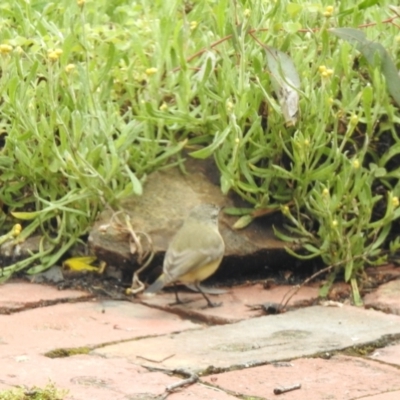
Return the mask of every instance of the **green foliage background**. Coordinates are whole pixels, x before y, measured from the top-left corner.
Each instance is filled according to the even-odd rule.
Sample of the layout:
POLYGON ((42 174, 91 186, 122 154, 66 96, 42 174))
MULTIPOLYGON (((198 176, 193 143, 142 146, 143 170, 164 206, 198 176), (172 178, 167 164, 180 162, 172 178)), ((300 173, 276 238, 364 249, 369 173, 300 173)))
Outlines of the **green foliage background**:
MULTIPOLYGON (((300 1, 157 0, 151 1, 106 0, 80 1, 3 0, 0 5, 0 44, 12 46, 0 48, 0 131, 2 142, 0 153, 0 200, 2 207, 0 224, 5 233, 20 217, 25 228, 17 240, 23 240, 39 227, 47 240, 40 253, 23 262, 3 268, 5 279, 17 270, 29 267, 29 273, 35 273, 52 265, 85 233, 100 210, 132 194, 140 195, 146 175, 154 170, 182 163, 181 150, 185 148, 194 158, 214 157, 221 172, 221 188, 225 194, 232 189, 258 209, 280 207, 295 238, 276 233, 286 240, 300 242, 308 257, 321 256, 325 263, 338 265, 334 272, 344 269, 346 280, 355 280, 365 264, 381 262, 388 246, 392 223, 399 216, 398 197, 399 112, 388 93, 379 64, 372 68, 353 46, 331 34, 329 28, 361 26, 369 39, 380 42, 394 59, 398 57, 400 44, 399 27, 387 20, 395 15, 388 1, 378 2, 373 0, 332 2, 321 0, 311 3, 300 1), (300 76, 301 84, 299 120, 295 126, 287 127, 272 89, 264 50, 252 35, 261 42, 289 54, 300 76)), ((390 245, 394 251, 399 243, 395 241, 390 245)))

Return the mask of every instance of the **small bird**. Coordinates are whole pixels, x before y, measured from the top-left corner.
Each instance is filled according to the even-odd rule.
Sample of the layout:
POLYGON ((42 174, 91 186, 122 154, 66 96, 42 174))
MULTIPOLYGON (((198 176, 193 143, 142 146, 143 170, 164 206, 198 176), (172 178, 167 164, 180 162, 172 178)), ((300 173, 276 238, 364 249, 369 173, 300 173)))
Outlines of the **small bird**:
MULTIPOLYGON (((145 293, 154 293, 160 290, 167 285, 178 281, 184 284, 193 284, 197 290, 201 293, 207 302, 208 307, 214 307, 219 306, 223 303, 214 303, 209 299, 201 288, 199 283, 213 274, 218 268, 224 255, 225 245, 218 229, 218 218, 220 207, 212 204, 200 204, 192 209, 184 223, 173 238, 166 252, 163 264, 163 272, 155 282, 146 289, 145 293)), ((181 303, 177 292, 175 287, 176 302, 181 303)))

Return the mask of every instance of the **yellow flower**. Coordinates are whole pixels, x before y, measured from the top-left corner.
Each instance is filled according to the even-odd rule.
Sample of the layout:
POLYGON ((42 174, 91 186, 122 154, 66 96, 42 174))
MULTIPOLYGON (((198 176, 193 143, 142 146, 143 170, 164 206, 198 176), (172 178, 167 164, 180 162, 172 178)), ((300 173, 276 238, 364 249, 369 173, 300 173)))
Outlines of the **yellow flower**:
POLYGON ((57 61, 59 57, 59 55, 54 51, 48 53, 48 58, 52 61, 57 61))
POLYGON ((332 6, 327 6, 325 9, 324 13, 322 14, 326 17, 331 17, 334 11, 334 7, 332 6))
POLYGON ((226 108, 228 112, 231 112, 233 110, 234 104, 230 101, 229 100, 226 104, 226 108))
POLYGON ((322 192, 322 196, 325 197, 327 197, 329 194, 329 190, 326 188, 324 188, 322 192))
POLYGON ((394 208, 395 206, 395 208, 399 206, 400 202, 399 203, 399 198, 397 196, 393 196, 392 199, 392 204, 394 208))
POLYGON ((338 225, 338 221, 337 220, 333 220, 332 223, 332 227, 337 227, 338 225))
POLYGON ((69 73, 75 70, 76 67, 75 64, 69 64, 65 67, 65 71, 68 73, 69 73))
POLYGON ((12 233, 14 237, 16 237, 20 234, 22 230, 22 226, 19 224, 15 224, 13 227, 13 233, 12 233))
POLYGON ((243 13, 243 14, 245 17, 249 17, 251 13, 251 10, 249 9, 245 9, 243 13))
POLYGON ((285 205, 283 206, 281 206, 281 211, 283 215, 289 215, 290 213, 289 207, 285 205))
POLYGON ((191 21, 190 24, 190 28, 191 30, 195 30, 197 28, 198 24, 198 22, 196 21, 191 21))
POLYGON ((49 50, 48 53, 48 58, 52 61, 57 61, 62 53, 63 53, 62 49, 61 49, 57 48, 59 49, 49 50))
POLYGON ((83 6, 85 4, 85 0, 77 0, 77 5, 79 6, 83 6))
POLYGON ((7 54, 11 52, 13 48, 12 47, 11 45, 5 44, 1 44, 0 47, 0 53, 3 54, 7 54))
POLYGON ((164 111, 168 110, 168 106, 164 101, 161 106, 158 108, 162 111, 164 111))
POLYGON ((320 74, 323 78, 327 78, 333 75, 333 69, 328 68, 324 65, 320 65, 318 69, 320 74))
POLYGON ((350 124, 354 126, 357 125, 357 124, 359 120, 357 115, 353 114, 352 115, 350 118, 350 124))
POLYGON ((352 163, 354 169, 358 169, 360 166, 360 161, 358 159, 354 159, 352 163))
POLYGON ((151 68, 147 68, 145 72, 146 74, 146 75, 150 76, 155 74, 156 72, 157 74, 158 69, 153 67, 151 68))

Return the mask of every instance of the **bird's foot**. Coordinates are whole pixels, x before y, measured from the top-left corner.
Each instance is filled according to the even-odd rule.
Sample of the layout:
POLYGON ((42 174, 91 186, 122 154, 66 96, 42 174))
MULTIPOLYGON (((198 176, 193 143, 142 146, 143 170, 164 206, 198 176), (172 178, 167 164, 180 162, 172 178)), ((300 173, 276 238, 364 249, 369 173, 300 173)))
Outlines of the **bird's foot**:
POLYGON ((183 305, 193 302, 193 300, 187 300, 183 301, 179 299, 179 301, 175 301, 171 303, 168 303, 168 306, 172 306, 183 305))
POLYGON ((206 306, 202 307, 202 309, 212 308, 216 308, 222 306, 223 303, 221 302, 218 303, 214 302, 208 301, 206 306))

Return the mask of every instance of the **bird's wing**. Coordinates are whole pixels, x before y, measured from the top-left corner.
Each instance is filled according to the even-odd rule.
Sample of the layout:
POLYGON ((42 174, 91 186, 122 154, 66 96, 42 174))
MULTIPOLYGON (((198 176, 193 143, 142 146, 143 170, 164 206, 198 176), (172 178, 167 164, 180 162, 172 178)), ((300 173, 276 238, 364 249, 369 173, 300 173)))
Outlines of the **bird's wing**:
POLYGON ((182 276, 190 272, 195 270, 200 267, 208 264, 220 258, 220 253, 213 252, 209 251, 200 251, 186 250, 177 252, 172 250, 172 251, 167 252, 164 262, 163 271, 169 283, 179 279, 182 276))

